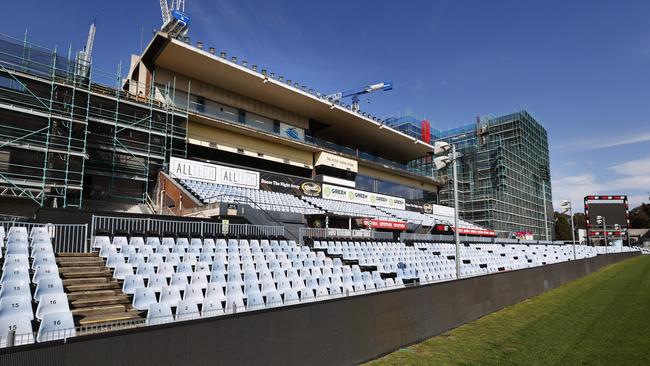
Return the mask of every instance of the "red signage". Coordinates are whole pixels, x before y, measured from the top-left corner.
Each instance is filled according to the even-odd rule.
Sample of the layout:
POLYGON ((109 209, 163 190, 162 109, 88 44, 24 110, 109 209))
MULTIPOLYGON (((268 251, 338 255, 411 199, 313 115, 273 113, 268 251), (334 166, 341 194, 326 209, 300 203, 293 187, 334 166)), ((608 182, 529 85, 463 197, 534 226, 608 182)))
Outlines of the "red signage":
MULTIPOLYGON (((491 230, 482 229, 460 228, 459 234, 464 235, 480 236, 491 237, 495 237, 497 236, 495 231, 491 230)), ((453 232, 454 228, 453 226, 439 224, 434 227, 435 231, 440 232, 449 232, 449 231, 453 232)))
POLYGON ((399 230, 403 231, 407 229, 407 224, 404 222, 393 221, 369 219, 363 219, 363 225, 372 228, 378 229, 399 230))
POLYGON ((431 141, 430 127, 430 123, 428 120, 425 120, 421 121, 421 131, 422 135, 421 137, 422 141, 426 143, 430 143, 431 141))
MULTIPOLYGON (((497 236, 495 231, 491 230, 482 229, 468 228, 462 228, 462 226, 459 230, 459 234, 464 235, 484 236, 491 237, 495 237, 497 236)), ((454 229, 453 226, 452 229, 454 229)))

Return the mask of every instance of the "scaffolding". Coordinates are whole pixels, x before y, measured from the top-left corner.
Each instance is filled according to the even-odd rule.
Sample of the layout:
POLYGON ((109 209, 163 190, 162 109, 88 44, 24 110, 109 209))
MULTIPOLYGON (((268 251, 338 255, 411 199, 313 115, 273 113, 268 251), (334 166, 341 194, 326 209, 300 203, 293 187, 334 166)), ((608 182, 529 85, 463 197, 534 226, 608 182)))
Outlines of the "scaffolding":
MULTIPOLYGON (((546 130, 525 111, 492 118, 452 130, 442 132, 440 138, 455 145, 460 154, 458 180, 459 213, 462 219, 493 229, 502 237, 518 231, 531 231, 537 238, 546 239, 546 226, 550 237, 553 229, 552 197, 549 172, 549 160, 548 143, 546 130), (545 225, 545 209, 547 225, 545 225)), ((428 171, 446 183, 440 188, 439 200, 442 205, 453 206, 453 184, 446 170, 438 172, 433 171, 430 158, 414 161, 409 164, 410 168, 423 174, 428 171)))
MULTIPOLYGON (((187 109, 156 98, 156 92, 144 96, 136 96, 124 91, 120 66, 114 74, 102 71, 73 59, 69 49, 67 57, 60 55, 57 50, 38 46, 26 41, 0 35, 0 196, 29 198, 40 206, 74 207, 81 208, 85 199, 122 199, 144 203, 153 186, 158 171, 163 168, 170 156, 186 156, 187 109)), ((145 87, 154 88, 155 77, 145 87)), ((164 93, 173 94, 172 86, 168 86, 164 93)))

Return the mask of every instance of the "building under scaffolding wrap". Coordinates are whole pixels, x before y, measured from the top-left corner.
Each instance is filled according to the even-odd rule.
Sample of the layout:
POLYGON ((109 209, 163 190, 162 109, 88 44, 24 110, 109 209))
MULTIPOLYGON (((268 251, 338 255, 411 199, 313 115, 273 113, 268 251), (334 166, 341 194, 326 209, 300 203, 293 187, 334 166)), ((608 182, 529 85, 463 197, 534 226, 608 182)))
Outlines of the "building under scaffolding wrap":
MULTIPOLYGON (((514 232, 524 231, 532 232, 536 238, 546 239, 546 229, 551 239, 553 231, 553 213, 549 169, 549 157, 547 131, 528 112, 523 111, 499 117, 492 118, 452 130, 437 132, 440 136, 431 136, 432 140, 442 140, 455 144, 462 156, 460 160, 458 173, 459 201, 460 218, 496 230, 500 236, 506 236, 514 232), (543 222, 545 209, 547 225, 543 222)), ((453 206, 453 184, 450 171, 432 172, 431 159, 427 158, 411 162, 409 167, 423 175, 427 171, 438 174, 445 183, 441 188, 439 194, 440 204, 453 206)))
MULTIPOLYGON (((186 137, 187 109, 148 98, 151 93, 136 97, 124 91, 120 67, 115 73, 104 73, 74 59, 68 50, 67 55, 6 36, 0 36, 0 196, 29 198, 39 206, 81 207, 85 199, 121 199, 144 203, 155 182, 156 175, 171 155, 186 156, 186 137)), ((161 88, 155 82, 155 74, 141 88, 161 88)), ((166 85, 160 93, 174 94, 172 85, 166 85)))

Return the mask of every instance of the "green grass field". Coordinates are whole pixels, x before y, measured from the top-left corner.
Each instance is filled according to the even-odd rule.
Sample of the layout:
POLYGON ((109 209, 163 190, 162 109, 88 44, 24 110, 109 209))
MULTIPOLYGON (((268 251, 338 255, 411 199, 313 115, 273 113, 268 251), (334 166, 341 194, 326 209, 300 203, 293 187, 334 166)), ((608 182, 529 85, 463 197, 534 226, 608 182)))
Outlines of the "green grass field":
POLYGON ((650 365, 650 256, 640 256, 607 267, 593 274, 533 298, 491 314, 471 323, 407 348, 401 349, 382 358, 372 361, 368 365, 650 365))

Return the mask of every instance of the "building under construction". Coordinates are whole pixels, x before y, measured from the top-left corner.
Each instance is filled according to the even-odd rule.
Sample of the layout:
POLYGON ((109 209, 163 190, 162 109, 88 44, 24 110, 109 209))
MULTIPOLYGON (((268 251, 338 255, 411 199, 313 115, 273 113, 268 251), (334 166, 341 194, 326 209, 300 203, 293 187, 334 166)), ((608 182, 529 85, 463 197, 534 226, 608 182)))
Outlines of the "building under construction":
MULTIPOLYGON (((116 199, 123 198, 145 203, 149 186, 156 180, 156 175, 171 155, 184 156, 186 150, 185 135, 187 112, 174 104, 163 104, 145 96, 138 96, 124 92, 120 67, 115 73, 106 73, 93 68, 80 57, 33 45, 27 41, 0 36, 0 194, 5 197, 27 198, 38 207, 81 207, 84 199, 116 199)), ((143 83, 142 88, 154 87, 155 73, 153 79, 143 83)), ((165 85, 167 94, 173 94, 172 86, 165 85)))
MULTIPOLYGON (((547 132, 528 112, 522 111, 504 116, 483 120, 478 119, 477 123, 446 131, 431 131, 431 140, 445 141, 455 144, 461 155, 458 168, 459 211, 462 218, 482 226, 492 228, 502 237, 518 232, 532 232, 536 238, 544 239, 552 237, 553 227, 552 197, 549 172, 549 156, 547 132)), ((429 172, 438 176, 446 183, 439 189, 439 202, 444 205, 453 206, 453 184, 450 171, 433 172, 430 158, 411 161, 410 167, 422 174, 429 172)))

